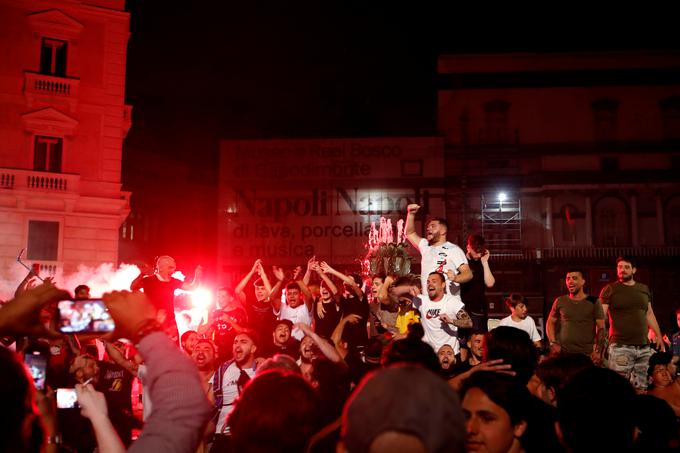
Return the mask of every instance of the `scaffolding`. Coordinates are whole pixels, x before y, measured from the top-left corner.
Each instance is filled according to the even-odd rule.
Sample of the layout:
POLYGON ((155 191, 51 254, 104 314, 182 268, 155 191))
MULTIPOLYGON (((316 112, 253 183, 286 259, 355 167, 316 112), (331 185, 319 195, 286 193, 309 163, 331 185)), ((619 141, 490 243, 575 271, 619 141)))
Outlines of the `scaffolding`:
POLYGON ((495 255, 512 256, 522 254, 522 245, 521 204, 519 198, 514 198, 503 193, 493 196, 482 196, 481 203, 482 234, 485 238, 488 249, 495 255))

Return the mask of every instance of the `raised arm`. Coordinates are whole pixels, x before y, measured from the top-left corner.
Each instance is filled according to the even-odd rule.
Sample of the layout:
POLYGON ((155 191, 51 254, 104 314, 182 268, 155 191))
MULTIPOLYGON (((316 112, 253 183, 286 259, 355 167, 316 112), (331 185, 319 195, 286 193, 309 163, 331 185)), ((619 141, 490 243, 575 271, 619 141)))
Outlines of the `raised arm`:
POLYGON ((239 299, 242 304, 246 302, 246 296, 244 291, 247 284, 250 280, 261 264, 261 260, 257 259, 254 263, 251 269, 244 277, 239 283, 234 290, 235 294, 237 295, 239 299))
POLYGON ((335 346, 337 352, 343 359, 347 356, 348 352, 347 348, 342 346, 342 337, 345 327, 347 323, 354 324, 358 323, 361 319, 360 315, 354 314, 350 314, 340 319, 331 336, 331 340, 335 346))
POLYGON ((483 267, 484 279, 485 284, 487 288, 492 288, 495 283, 495 279, 492 273, 489 264, 490 251, 486 250, 484 254, 481 256, 480 260, 483 267))
POLYGON ((262 280, 264 286, 267 291, 268 297, 270 296, 272 292, 272 288, 271 284, 262 264, 260 263, 257 268, 257 271, 259 276, 262 280))
POLYGON ((337 275, 340 273, 334 273, 334 271, 326 262, 321 262, 315 269, 318 274, 322 280, 326 283, 336 302, 339 303, 339 292, 337 287, 332 280, 328 277, 327 273, 333 273, 337 275))
POLYGON ((419 244, 422 238, 417 234, 415 227, 415 216, 417 212, 420 208, 420 206, 416 204, 409 204, 407 207, 407 215, 405 227, 405 234, 410 243, 417 249, 419 249, 419 244))
POLYGON ((316 258, 317 257, 313 256, 308 260, 307 264, 306 271, 302 279, 305 284, 305 285, 309 285, 309 283, 314 264, 316 263, 316 258))
POLYGON ((138 365, 136 362, 126 359, 122 353, 115 347, 110 343, 104 339, 100 339, 104 345, 107 353, 112 360, 117 364, 125 369, 133 375, 137 377, 138 371, 138 365))
POLYGON ((294 279, 298 284, 302 293, 301 296, 304 300, 305 305, 310 312, 312 311, 314 299, 312 294, 304 280, 299 278, 301 271, 301 266, 295 269, 294 279))
POLYGON ((270 296, 271 299, 278 297, 280 298, 280 294, 282 289, 283 282, 285 278, 285 274, 282 268, 274 266, 272 268, 272 272, 275 278, 276 278, 276 282, 272 289, 270 296))
POLYGON ((195 270, 194 278, 191 283, 183 282, 181 289, 187 291, 193 291, 199 287, 201 282, 202 274, 203 270, 202 266, 198 265, 195 270))
POLYGON ((303 323, 296 323, 295 326, 303 332, 307 336, 309 336, 326 358, 334 362, 339 363, 344 363, 342 358, 338 352, 335 347, 315 333, 309 326, 303 323))
POLYGON ((130 290, 134 291, 138 291, 143 288, 142 287, 142 283, 143 279, 148 275, 146 273, 140 270, 140 274, 131 282, 130 286, 130 290))
MULTIPOLYGON (((361 299, 363 298, 363 292, 360 287, 360 286, 356 284, 355 280, 351 277, 347 275, 336 270, 329 265, 325 262, 322 262, 320 265, 322 271, 334 275, 340 279, 349 286, 358 298, 361 299)), ((331 289, 333 288, 329 286, 331 289)), ((335 292, 332 293, 336 294, 335 292)))
POLYGON ((34 277, 38 277, 39 263, 34 263, 31 269, 17 287, 14 294, 15 298, 19 296, 24 292, 29 289, 33 288, 34 277))

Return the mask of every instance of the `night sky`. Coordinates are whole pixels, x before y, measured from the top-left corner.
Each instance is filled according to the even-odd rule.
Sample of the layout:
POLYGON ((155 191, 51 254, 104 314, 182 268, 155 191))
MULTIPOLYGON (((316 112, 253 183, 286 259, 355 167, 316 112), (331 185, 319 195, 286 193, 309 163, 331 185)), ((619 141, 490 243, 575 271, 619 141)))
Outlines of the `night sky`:
MULTIPOLYGON (((128 46, 126 102, 133 105, 133 124, 123 147, 123 189, 133 191, 133 208, 139 210, 168 209, 168 199, 173 199, 179 212, 186 203, 192 204, 189 215, 216 215, 217 154, 219 139, 402 136, 436 135, 437 89, 445 83, 437 74, 437 56, 445 53, 542 52, 593 50, 651 50, 680 49, 677 27, 669 21, 676 16, 662 11, 596 14, 592 11, 465 11, 457 1, 448 6, 396 6, 390 3, 360 2, 264 2, 156 2, 129 0, 126 7, 131 14, 131 38, 128 46)), ((192 247, 208 253, 215 243, 209 239, 192 247)), ((214 230, 204 234, 214 239, 214 230)), ((181 232, 172 232, 183 242, 181 232)), ((155 238, 160 244, 170 239, 155 238)), ((146 254, 158 254, 153 247, 146 254)))

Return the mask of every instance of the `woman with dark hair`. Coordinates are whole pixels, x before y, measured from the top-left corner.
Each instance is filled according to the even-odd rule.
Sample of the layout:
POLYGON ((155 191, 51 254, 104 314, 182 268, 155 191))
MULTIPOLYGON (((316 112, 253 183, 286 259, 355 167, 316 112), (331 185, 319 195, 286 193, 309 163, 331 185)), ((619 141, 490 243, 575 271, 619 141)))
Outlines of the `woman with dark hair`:
POLYGON ((516 453, 525 452, 521 439, 527 430, 528 424, 528 416, 527 411, 530 395, 527 389, 511 376, 492 372, 483 371, 472 374, 463 384, 461 391, 463 412, 466 419, 466 440, 465 447, 467 452, 510 453, 516 453))
POLYGON ((232 437, 232 452, 272 452, 293 453, 306 451, 309 440, 318 428, 318 400, 314 389, 300 375, 276 370, 270 370, 258 376, 249 382, 238 400, 228 421, 232 437))

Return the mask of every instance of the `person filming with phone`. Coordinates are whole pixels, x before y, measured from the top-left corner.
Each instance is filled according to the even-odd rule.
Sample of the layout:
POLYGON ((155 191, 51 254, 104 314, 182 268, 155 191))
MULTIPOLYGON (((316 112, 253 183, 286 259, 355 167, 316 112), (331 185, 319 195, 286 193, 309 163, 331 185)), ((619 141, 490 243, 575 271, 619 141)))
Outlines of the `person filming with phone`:
MULTIPOLYGON (((150 398, 154 401, 152 412, 141 435, 130 447, 128 451, 195 451, 210 415, 211 408, 201 387, 201 382, 195 366, 167 337, 156 317, 156 310, 143 293, 122 291, 105 294, 103 300, 115 324, 115 330, 105 335, 108 342, 124 337, 132 342, 147 365, 150 398)), ((50 392, 36 394, 34 384, 17 356, 7 350, 0 350, 0 382, 13 384, 0 387, 0 399, 3 403, 3 409, 0 413, 0 451, 57 452, 63 439, 55 429, 53 405, 48 400, 50 392)), ((71 295, 55 286, 50 281, 20 294, 0 308, 0 336, 40 338, 58 338, 60 334, 42 323, 40 318, 41 310, 55 305, 59 301, 73 301, 71 295)), ((82 414, 92 422, 100 452, 123 452, 125 447, 113 428, 103 393, 98 392, 86 376, 102 378, 101 371, 96 369, 97 362, 82 356, 74 362, 74 374, 85 380, 75 388, 82 414)))

